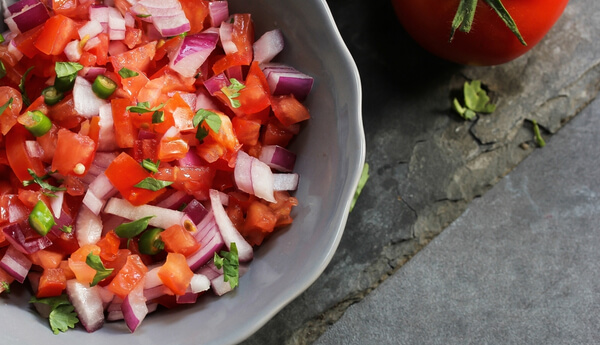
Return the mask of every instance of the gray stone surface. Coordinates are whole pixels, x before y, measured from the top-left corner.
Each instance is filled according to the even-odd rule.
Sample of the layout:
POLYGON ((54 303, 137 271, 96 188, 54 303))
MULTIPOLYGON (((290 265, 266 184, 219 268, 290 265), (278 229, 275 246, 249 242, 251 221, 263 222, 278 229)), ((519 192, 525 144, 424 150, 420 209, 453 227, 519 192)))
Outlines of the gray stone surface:
POLYGON ((426 53, 405 34, 395 17, 389 0, 368 1, 358 0, 328 0, 338 26, 358 65, 363 85, 363 110, 367 144, 367 161, 371 167, 371 177, 350 217, 338 250, 324 274, 307 290, 244 344, 309 344, 341 317, 347 307, 361 300, 465 211, 472 199, 482 195, 534 150, 531 120, 536 119, 548 138, 597 96, 600 82, 600 2, 593 0, 571 0, 564 15, 543 41, 526 55, 508 64, 492 67, 466 67, 445 62, 426 53), (499 104, 495 114, 480 117, 475 122, 464 122, 450 110, 450 100, 465 80, 482 79, 499 104))
POLYGON ((348 344, 600 344, 600 338, 600 222, 600 171, 597 166, 600 158, 597 142, 600 132, 600 98, 552 138, 545 148, 538 150, 482 197, 473 201, 467 211, 393 276, 382 284, 363 301, 350 307, 341 319, 315 343, 321 345, 348 344))

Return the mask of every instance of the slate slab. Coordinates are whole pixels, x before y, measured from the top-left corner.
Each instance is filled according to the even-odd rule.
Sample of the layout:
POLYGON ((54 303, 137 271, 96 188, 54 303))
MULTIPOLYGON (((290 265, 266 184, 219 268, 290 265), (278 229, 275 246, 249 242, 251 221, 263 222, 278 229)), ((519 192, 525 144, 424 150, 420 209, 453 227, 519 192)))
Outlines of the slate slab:
POLYGON ((405 34, 395 17, 389 0, 328 0, 340 31, 356 61, 362 78, 364 123, 367 143, 367 161, 371 167, 371 177, 349 219, 339 249, 325 272, 313 285, 244 344, 309 344, 340 318, 348 306, 361 300, 464 212, 471 200, 482 195, 535 149, 531 120, 538 120, 544 136, 549 137, 595 98, 600 87, 600 2, 593 0, 571 0, 564 15, 543 41, 526 55, 508 64, 492 67, 464 67, 440 60, 424 51, 405 34), (480 79, 490 90, 499 106, 495 114, 479 117, 475 122, 465 122, 450 110, 451 99, 465 80, 480 79))
POLYGON ((314 343, 319 345, 354 344, 600 344, 600 286, 600 186, 599 151, 596 145, 600 132, 600 99, 597 99, 553 138, 545 148, 538 150, 482 197, 473 201, 464 213, 406 265, 361 302, 350 307, 341 319, 314 343))

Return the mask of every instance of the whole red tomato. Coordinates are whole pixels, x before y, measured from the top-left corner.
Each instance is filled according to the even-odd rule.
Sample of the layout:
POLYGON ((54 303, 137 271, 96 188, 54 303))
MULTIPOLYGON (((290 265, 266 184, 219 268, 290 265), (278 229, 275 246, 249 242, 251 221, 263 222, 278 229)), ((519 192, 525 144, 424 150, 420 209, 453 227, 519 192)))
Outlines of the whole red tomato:
POLYGON ((568 0, 502 0, 503 5, 514 20, 523 38, 527 45, 523 45, 492 8, 482 0, 478 0, 472 27, 469 33, 457 31, 450 42, 451 25, 461 0, 392 0, 397 16, 406 30, 419 44, 432 53, 448 60, 463 64, 476 65, 494 65, 503 63, 513 60, 526 52, 536 45, 545 35, 558 19, 566 7, 568 0))

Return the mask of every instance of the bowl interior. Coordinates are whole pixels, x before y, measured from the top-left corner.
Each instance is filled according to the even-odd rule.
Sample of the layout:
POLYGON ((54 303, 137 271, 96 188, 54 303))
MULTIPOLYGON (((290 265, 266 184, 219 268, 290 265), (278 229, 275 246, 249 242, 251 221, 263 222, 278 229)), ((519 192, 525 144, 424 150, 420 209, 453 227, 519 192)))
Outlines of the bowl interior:
POLYGON ((106 344, 107 339, 130 344, 234 344, 248 337, 317 279, 329 262, 341 238, 351 200, 364 162, 365 146, 360 112, 361 106, 360 82, 355 65, 343 43, 324 0, 287 1, 275 0, 230 0, 230 13, 252 13, 257 35, 275 28, 281 28, 287 45, 276 61, 287 63, 315 78, 315 84, 306 104, 312 116, 292 145, 292 150, 298 153, 296 168, 300 175, 300 186, 295 195, 301 204, 293 210, 294 224, 271 237, 257 252, 246 273, 240 280, 240 286, 233 292, 218 298, 208 294, 200 298, 198 304, 178 310, 164 311, 148 315, 141 326, 132 336, 123 322, 108 323, 93 335, 89 335, 79 327, 57 336, 53 335, 48 326, 31 308, 26 306, 29 295, 26 289, 16 289, 12 294, 0 296, 0 343, 37 344, 51 344, 78 343, 92 345, 106 344))

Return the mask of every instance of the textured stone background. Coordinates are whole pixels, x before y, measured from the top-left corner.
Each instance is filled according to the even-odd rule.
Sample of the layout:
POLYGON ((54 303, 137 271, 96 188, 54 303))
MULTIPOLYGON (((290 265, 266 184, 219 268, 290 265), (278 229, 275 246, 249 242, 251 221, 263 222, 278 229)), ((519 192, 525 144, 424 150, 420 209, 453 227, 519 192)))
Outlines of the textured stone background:
POLYGON ((492 67, 465 67, 443 61, 426 53, 405 34, 395 17, 389 0, 328 0, 329 5, 344 39, 355 59, 361 74, 364 97, 363 113, 367 144, 367 161, 371 167, 371 177, 348 221, 344 236, 332 261, 322 276, 309 289, 243 344, 310 344, 338 319, 349 306, 361 300, 460 215, 474 198, 482 195, 535 149, 531 120, 539 122, 544 136, 550 136, 595 98, 600 88, 600 3, 594 0, 571 0, 563 16, 545 39, 526 55, 508 64, 492 67), (451 97, 460 89, 464 80, 481 79, 490 90, 499 107, 494 114, 479 117, 475 122, 465 122, 450 110, 451 97))

